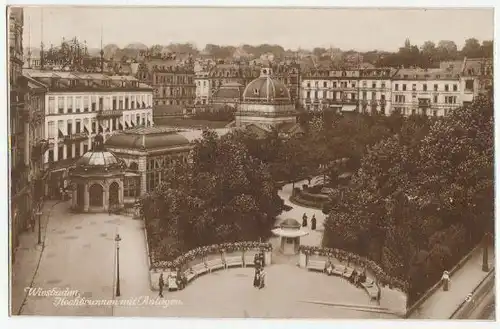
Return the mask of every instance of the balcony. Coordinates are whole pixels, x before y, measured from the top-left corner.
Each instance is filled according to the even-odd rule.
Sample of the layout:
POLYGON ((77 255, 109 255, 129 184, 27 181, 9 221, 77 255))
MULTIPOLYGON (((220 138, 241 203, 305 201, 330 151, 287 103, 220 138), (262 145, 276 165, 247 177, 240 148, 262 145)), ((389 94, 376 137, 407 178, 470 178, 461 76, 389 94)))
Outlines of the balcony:
POLYGON ((78 142, 84 140, 86 140, 88 137, 87 133, 83 132, 78 132, 80 133, 76 133, 67 135, 64 136, 64 143, 71 143, 78 142))
POLYGON ((295 111, 277 112, 271 112, 251 111, 240 111, 236 112, 237 117, 238 116, 249 116, 262 117, 271 118, 287 116, 295 116, 299 113, 295 111))
POLYGON ((106 110, 108 111, 99 110, 97 113, 97 117, 99 120, 99 118, 103 119, 106 118, 121 117, 123 114, 123 110, 106 110))
POLYGON ((353 99, 327 99, 327 100, 326 104, 333 105, 357 105, 358 101, 359 100, 353 99))

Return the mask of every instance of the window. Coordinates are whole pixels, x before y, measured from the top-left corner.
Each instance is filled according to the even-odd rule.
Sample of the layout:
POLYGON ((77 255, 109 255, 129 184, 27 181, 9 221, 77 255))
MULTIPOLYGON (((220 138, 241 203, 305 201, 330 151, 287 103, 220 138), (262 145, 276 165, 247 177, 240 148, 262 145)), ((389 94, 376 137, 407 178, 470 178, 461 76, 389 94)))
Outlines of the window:
POLYGON ((88 96, 84 96, 83 99, 83 106, 84 112, 88 112, 89 110, 89 101, 88 96))
POLYGON ((363 91, 362 95, 362 99, 365 100, 367 99, 367 92, 365 91, 363 91))
POLYGON ((438 84, 434 84, 434 91, 438 91, 438 84))
POLYGON ((95 112, 96 110, 96 96, 91 96, 91 111, 95 112))
POLYGON ((315 81, 315 88, 318 88, 319 84, 318 81, 315 81))
POLYGON ((56 114, 55 97, 50 96, 48 99, 48 113, 51 114, 56 114))
POLYGON ((48 137, 51 138, 55 138, 56 136, 56 131, 55 122, 53 121, 49 121, 48 124, 48 137))
POLYGON ((60 96, 59 98, 58 96, 58 112, 59 114, 63 114, 64 112, 64 97, 60 96))
POLYGON ((453 86, 453 91, 458 91, 458 86, 459 85, 455 84, 453 86))
POLYGON ((352 88, 356 88, 356 84, 354 83, 352 83, 351 86, 352 88))
POLYGON ((92 133, 95 134, 97 129, 97 125, 96 121, 92 121, 91 126, 93 127, 91 127, 92 129, 92 133))
POLYGON ((337 88, 337 82, 333 82, 333 88, 337 88))
POLYGON ((446 84, 445 84, 444 88, 445 86, 445 91, 448 92, 449 90, 449 86, 450 85, 446 84))
POLYGON ((405 91, 406 91, 406 84, 403 84, 402 86, 402 90, 405 91))
POLYGON ((415 115, 416 114, 416 110, 414 109, 412 109, 411 112, 412 115, 415 115))
POLYGON ((398 91, 399 89, 399 84, 395 84, 395 91, 398 91))
POLYGON ((372 88, 376 88, 376 82, 372 82, 372 88))
POLYGON ((327 97, 327 91, 323 91, 323 98, 326 99, 327 97))
POLYGON ((427 91, 427 84, 423 84, 423 85, 422 88, 423 86, 423 91, 427 91))
POLYGON ((112 101, 112 110, 116 110, 117 108, 117 97, 115 96, 113 96, 112 101))
POLYGON ((433 100, 434 103, 438 103, 438 96, 436 95, 434 95, 433 100))
POLYGON ((326 88, 327 88, 327 82, 325 82, 327 81, 323 82, 323 87, 326 88))
POLYGON ((135 109, 135 104, 136 106, 135 102, 135 98, 136 99, 134 95, 132 96, 131 97, 131 109, 135 109))
POLYGON ((127 97, 125 97, 125 109, 129 109, 129 98, 127 97))
POLYGON ((315 91, 314 94, 314 98, 317 99, 318 99, 318 91, 315 91))
POLYGON ((67 113, 73 113, 73 97, 67 97, 67 113))
POLYGON ((376 92, 372 92, 371 95, 371 99, 374 100, 376 99, 376 92))
POLYGON ((138 197, 139 195, 139 186, 140 186, 139 182, 138 177, 125 177, 124 182, 124 197, 138 197))
POLYGON ((307 82, 307 87, 310 88, 311 86, 310 82, 307 82))
POLYGON ((433 116, 436 117, 437 115, 437 110, 433 110, 433 116))
POLYGON ((363 81, 363 87, 367 87, 367 81, 363 81))
POLYGON ((119 99, 119 109, 122 110, 123 108, 123 104, 124 106, 123 101, 123 97, 120 96, 119 99))
MULTIPOLYGON (((474 80, 466 80, 465 83, 465 90, 468 91, 473 91, 474 85, 474 80)), ((49 100, 50 102, 50 99, 49 100)))
POLYGON ((77 113, 79 113, 81 110, 81 96, 77 96, 76 98, 76 102, 74 103, 76 103, 75 108, 77 113))
POLYGON ((385 82, 381 82, 381 88, 384 88, 382 89, 386 88, 385 82))
POLYGON ((356 94, 355 93, 351 93, 351 100, 356 100, 356 94))

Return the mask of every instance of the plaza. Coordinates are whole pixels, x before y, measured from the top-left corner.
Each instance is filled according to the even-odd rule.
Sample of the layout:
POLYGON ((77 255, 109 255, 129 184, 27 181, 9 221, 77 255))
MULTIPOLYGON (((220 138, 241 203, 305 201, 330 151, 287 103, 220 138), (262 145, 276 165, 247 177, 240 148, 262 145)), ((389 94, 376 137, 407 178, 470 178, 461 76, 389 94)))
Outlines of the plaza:
MULTIPOLYGON (((99 213, 89 214, 70 213, 71 202, 54 202, 46 204, 43 217, 44 249, 35 248, 36 240, 29 240, 29 236, 25 236, 24 244, 33 246, 21 249, 13 269, 12 313, 26 315, 35 314, 73 316, 159 316, 291 318, 397 318, 398 316, 385 311, 383 300, 380 308, 368 298, 367 294, 343 279, 310 272, 297 266, 298 256, 285 256, 278 253, 279 237, 270 238, 273 245, 273 263, 265 269, 267 273, 266 288, 259 290, 252 286, 254 268, 234 268, 207 274, 195 280, 184 290, 165 293, 165 301, 172 304, 167 308, 158 305, 136 306, 100 306, 96 305, 74 306, 58 306, 56 297, 30 296, 24 288, 29 287, 46 289, 77 290, 81 298, 95 301, 120 299, 127 300, 138 298, 154 300, 158 297, 158 291, 151 291, 143 221, 124 216, 99 213), (116 247, 114 239, 116 234, 120 234, 120 275, 121 297, 115 297, 116 277, 116 247)), ((317 211, 290 204, 287 197, 291 191, 291 186, 286 185, 279 193, 293 209, 278 216, 277 221, 290 217, 300 218, 305 211, 310 217, 314 213, 318 219, 318 230, 322 227, 324 215, 317 211)), ((305 244, 319 245, 321 241, 321 231, 310 231, 305 244)))

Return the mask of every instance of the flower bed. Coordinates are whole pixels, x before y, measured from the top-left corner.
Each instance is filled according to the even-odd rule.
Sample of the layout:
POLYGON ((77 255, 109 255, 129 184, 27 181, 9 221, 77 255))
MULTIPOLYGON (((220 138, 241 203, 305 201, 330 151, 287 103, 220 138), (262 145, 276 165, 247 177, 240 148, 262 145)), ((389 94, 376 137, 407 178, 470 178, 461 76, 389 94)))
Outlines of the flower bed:
POLYGON ((306 255, 310 255, 315 254, 321 256, 332 256, 341 261, 348 262, 352 262, 362 267, 364 267, 372 271, 378 281, 382 286, 387 285, 391 288, 397 288, 406 293, 408 289, 408 282, 392 277, 385 273, 383 269, 373 261, 361 256, 340 249, 316 247, 300 245, 299 249, 300 252, 306 255))
POLYGON ((203 258, 210 254, 214 254, 226 252, 253 250, 271 251, 273 246, 269 243, 265 243, 250 241, 243 242, 239 242, 218 244, 200 247, 189 251, 182 255, 171 261, 158 261, 153 258, 155 258, 153 252, 151 255, 151 269, 174 269, 178 267, 182 267, 188 263, 198 258, 203 258))

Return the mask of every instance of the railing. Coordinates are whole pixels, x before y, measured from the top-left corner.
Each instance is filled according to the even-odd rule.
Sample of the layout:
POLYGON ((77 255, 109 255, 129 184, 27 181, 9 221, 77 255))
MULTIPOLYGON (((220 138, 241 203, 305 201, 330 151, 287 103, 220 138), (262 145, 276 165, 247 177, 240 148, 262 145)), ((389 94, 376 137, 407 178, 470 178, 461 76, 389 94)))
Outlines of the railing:
POLYGON ((123 115, 123 110, 109 110, 105 111, 101 110, 97 112, 97 117, 100 118, 119 117, 123 115))
POLYGON ((238 116, 252 116, 267 117, 272 118, 272 117, 293 116, 298 115, 298 112, 293 111, 275 112, 269 112, 269 113, 257 111, 240 111, 236 112, 237 117, 238 116))

